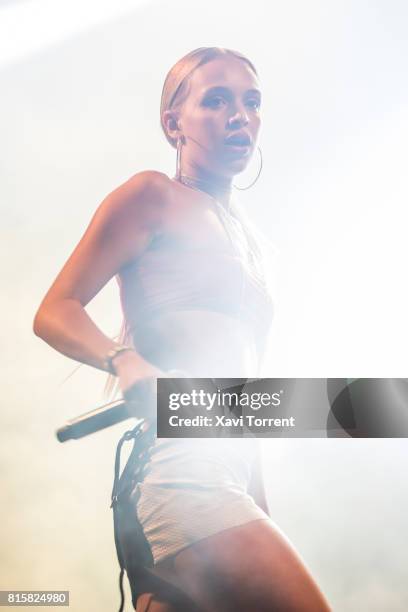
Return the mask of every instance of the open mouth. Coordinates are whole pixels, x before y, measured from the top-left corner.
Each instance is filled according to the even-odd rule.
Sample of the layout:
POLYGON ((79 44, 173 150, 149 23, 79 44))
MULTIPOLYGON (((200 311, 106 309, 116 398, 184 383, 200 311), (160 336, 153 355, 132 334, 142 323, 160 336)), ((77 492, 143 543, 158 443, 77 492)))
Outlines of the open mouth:
POLYGON ((244 156, 248 154, 251 148, 251 139, 249 135, 244 132, 229 135, 224 141, 225 147, 231 152, 240 155, 244 156))
POLYGON ((251 148, 250 144, 241 144, 229 143, 225 143, 225 149, 229 151, 230 153, 241 156, 245 156, 249 154, 251 148))
POLYGON ((233 134, 235 135, 231 135, 224 140, 225 144, 229 146, 240 146, 242 147, 251 145, 251 141, 250 137, 246 134, 233 134))

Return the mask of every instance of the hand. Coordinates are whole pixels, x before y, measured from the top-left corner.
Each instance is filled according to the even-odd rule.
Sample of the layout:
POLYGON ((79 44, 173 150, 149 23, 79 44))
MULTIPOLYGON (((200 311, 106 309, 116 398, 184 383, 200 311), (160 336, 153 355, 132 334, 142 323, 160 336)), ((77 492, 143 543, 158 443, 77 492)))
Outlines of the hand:
POLYGON ((166 377, 166 373, 145 360, 140 355, 134 351, 126 351, 115 357, 114 364, 119 380, 119 386, 126 402, 129 413, 136 418, 146 418, 144 417, 156 418, 156 386, 158 377, 166 377))

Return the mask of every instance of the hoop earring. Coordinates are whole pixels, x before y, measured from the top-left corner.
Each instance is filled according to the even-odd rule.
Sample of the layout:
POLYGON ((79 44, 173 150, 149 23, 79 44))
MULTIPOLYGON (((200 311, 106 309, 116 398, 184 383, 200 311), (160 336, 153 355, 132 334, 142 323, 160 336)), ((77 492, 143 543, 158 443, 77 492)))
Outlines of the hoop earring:
POLYGON ((177 140, 177 147, 176 166, 176 178, 179 179, 181 175, 181 140, 179 137, 177 140))
POLYGON ((249 186, 245 187, 239 187, 233 184, 233 186, 235 189, 242 190, 246 190, 252 187, 257 181, 261 173, 263 165, 263 161, 261 148, 258 145, 257 147, 258 152, 259 150, 260 162, 260 167, 257 175, 255 179, 249 186))

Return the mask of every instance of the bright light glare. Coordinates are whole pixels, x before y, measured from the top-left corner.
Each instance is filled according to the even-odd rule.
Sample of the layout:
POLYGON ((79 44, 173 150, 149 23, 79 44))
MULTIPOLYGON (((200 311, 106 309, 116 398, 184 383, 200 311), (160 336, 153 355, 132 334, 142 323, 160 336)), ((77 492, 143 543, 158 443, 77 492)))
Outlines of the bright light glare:
POLYGON ((111 0, 33 0, 0 8, 0 68, 26 57, 31 54, 69 38, 94 26, 119 17, 138 8, 149 0, 122 0, 118 3, 111 0))

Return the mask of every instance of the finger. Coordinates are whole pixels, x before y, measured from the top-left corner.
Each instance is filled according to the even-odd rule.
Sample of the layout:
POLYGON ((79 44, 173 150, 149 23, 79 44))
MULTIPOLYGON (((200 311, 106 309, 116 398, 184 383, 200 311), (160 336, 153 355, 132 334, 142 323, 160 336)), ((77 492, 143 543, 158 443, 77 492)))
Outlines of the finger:
POLYGON ((138 381, 122 392, 123 397, 125 401, 128 413, 137 418, 156 418, 156 378, 150 377, 138 381))

